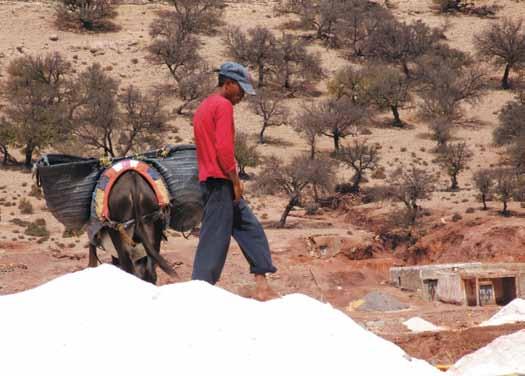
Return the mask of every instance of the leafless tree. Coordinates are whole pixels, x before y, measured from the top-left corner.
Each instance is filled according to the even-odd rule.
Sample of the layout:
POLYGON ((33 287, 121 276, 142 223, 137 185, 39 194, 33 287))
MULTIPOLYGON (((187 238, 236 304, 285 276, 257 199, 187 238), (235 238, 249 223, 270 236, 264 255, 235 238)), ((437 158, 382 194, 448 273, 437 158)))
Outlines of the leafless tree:
POLYGON ((352 12, 351 5, 356 1, 352 0, 348 1, 334 0, 321 0, 319 3, 319 14, 317 18, 317 22, 313 22, 316 32, 317 38, 326 40, 329 47, 336 48, 341 47, 340 33, 339 33, 341 25, 346 21, 346 16, 352 12))
POLYGON ((420 210, 418 203, 418 201, 429 198, 434 189, 435 178, 432 174, 425 170, 412 166, 413 167, 403 168, 401 167, 395 170, 390 176, 391 182, 392 193, 395 198, 404 204, 408 214, 410 224, 415 223, 420 210))
POLYGON ((65 129, 67 122, 67 113, 66 106, 68 74, 70 73, 70 65, 58 52, 44 57, 23 56, 12 60, 7 68, 7 77, 1 91, 6 102, 6 106, 4 110, 5 121, 12 126, 11 131, 16 145, 24 149, 26 168, 31 166, 33 153, 37 150, 51 145, 65 136, 65 129))
POLYGON ((381 23, 393 18, 391 12, 387 9, 374 2, 367 0, 349 0, 347 7, 347 11, 344 16, 344 20, 337 26, 337 32, 340 43, 343 47, 350 49, 350 54, 356 57, 363 56, 367 43, 369 37, 381 23))
POLYGON ((499 115, 499 125, 494 130, 493 134, 494 142, 498 145, 503 145, 511 143, 515 140, 525 135, 525 104, 519 100, 515 100, 509 102, 504 106, 499 115))
POLYGON ((429 55, 418 60, 418 71, 417 75, 419 83, 419 93, 423 100, 423 104, 421 108, 421 113, 424 117, 433 118, 443 117, 450 119, 457 119, 463 116, 460 105, 463 103, 477 103, 486 90, 486 72, 478 65, 474 64, 462 65, 456 60, 444 60, 441 56, 429 55))
POLYGON ((436 12, 443 13, 460 12, 465 14, 478 16, 483 17, 493 17, 499 9, 503 7, 495 3, 493 4, 477 5, 478 1, 460 0, 433 0, 433 8, 438 11, 436 12))
POLYGON ((193 69, 194 66, 200 66, 204 62, 198 52, 200 43, 197 38, 192 35, 175 23, 168 17, 161 16, 154 20, 150 27, 150 34, 153 40, 148 47, 149 57, 152 63, 159 65, 165 65, 176 82, 180 81, 187 75, 187 71, 193 69))
POLYGON ((445 117, 437 117, 439 118, 432 119, 429 125, 429 127, 432 132, 432 139, 437 142, 437 147, 436 149, 438 152, 444 149, 449 141, 451 140, 454 127, 453 121, 445 117))
POLYGON ((294 158, 291 162, 284 164, 278 159, 274 157, 270 157, 265 163, 263 168, 257 179, 257 187, 261 192, 269 194, 274 194, 278 192, 283 192, 287 194, 289 200, 286 206, 279 222, 279 227, 284 227, 289 213, 295 206, 299 205, 305 190, 308 186, 313 185, 319 188, 328 190, 332 187, 334 179, 334 165, 332 161, 321 159, 312 160, 304 156, 299 156, 294 158))
POLYGON ((265 144, 264 133, 267 128, 283 125, 288 121, 288 111, 283 102, 283 95, 276 94, 264 89, 259 89, 257 95, 250 99, 250 104, 252 109, 255 114, 262 118, 262 126, 259 135, 259 144, 265 144))
POLYGON ((502 215, 506 216, 510 214, 508 210, 508 203, 511 199, 517 187, 517 177, 515 171, 509 168, 499 168, 494 171, 495 186, 494 190, 499 200, 502 202, 503 206, 501 213, 502 215))
POLYGON ((299 18, 299 26, 308 30, 314 30, 316 38, 325 41, 329 48, 349 48, 353 56, 362 56, 369 37, 378 26, 394 19, 390 11, 376 2, 368 0, 282 0, 277 8, 278 12, 296 14, 299 18))
POLYGON ((346 98, 342 98, 338 100, 328 100, 310 108, 307 111, 312 119, 311 121, 318 121, 322 134, 333 139, 334 143, 334 150, 337 154, 340 148, 340 141, 350 135, 356 135, 358 132, 358 126, 361 125, 366 114, 366 109, 362 106, 355 104, 350 100, 346 98))
POLYGON ((253 66, 258 71, 258 76, 257 85, 260 87, 265 85, 265 74, 270 70, 276 54, 276 46, 277 42, 275 37, 268 28, 259 26, 248 30, 246 34, 237 27, 232 28, 227 31, 225 39, 225 43, 228 49, 228 53, 230 57, 244 64, 253 66))
POLYGON ((338 21, 344 13, 344 2, 337 0, 283 0, 278 8, 282 12, 295 14, 299 16, 301 26, 305 29, 315 30, 317 39, 332 39, 331 43, 334 44, 333 38, 335 37, 333 32, 338 21))
POLYGON ((357 69, 352 66, 348 65, 336 71, 335 75, 328 83, 328 91, 330 95, 337 99, 345 97, 351 100, 355 104, 367 105, 367 99, 363 92, 363 88, 365 85, 365 69, 357 69))
POLYGON ((311 160, 315 159, 317 142, 318 138, 322 135, 324 124, 317 112, 312 109, 312 104, 305 103, 300 113, 297 114, 294 121, 294 130, 305 140, 309 147, 309 154, 311 160))
POLYGON ((390 110, 394 117, 392 125, 395 127, 402 127, 403 123, 399 114, 399 110, 406 103, 411 100, 410 87, 410 82, 403 74, 396 69, 383 65, 374 65, 365 70, 364 77, 365 79, 361 89, 367 102, 373 105, 380 110, 390 110))
POLYGON ((379 23, 376 29, 370 35, 368 39, 365 53, 370 56, 377 58, 388 63, 398 64, 402 69, 406 76, 410 77, 410 71, 409 64, 413 62, 433 49, 439 41, 440 37, 440 33, 436 30, 429 27, 421 21, 417 21, 411 24, 400 23, 394 19, 390 19, 385 22, 379 23))
POLYGON ((458 71, 468 67, 475 66, 476 60, 471 54, 451 47, 445 44, 436 44, 433 48, 424 55, 418 57, 415 61, 415 69, 413 70, 412 79, 419 81, 425 81, 427 73, 432 70, 437 66, 444 64, 450 69, 458 71))
POLYGON ((306 83, 311 83, 316 81, 323 77, 323 73, 320 60, 320 55, 308 52, 306 49, 306 42, 303 40, 289 34, 284 34, 281 38, 277 40, 272 63, 275 67, 274 71, 279 84, 283 87, 288 90, 299 88, 306 83))
POLYGON ((380 161, 379 151, 376 145, 369 145, 366 140, 355 139, 349 146, 343 146, 337 156, 338 159, 348 166, 353 169, 354 173, 352 180, 351 192, 359 192, 360 188, 360 184, 365 176, 367 170, 373 171, 378 167, 379 159, 380 161))
POLYGON ((451 185, 450 190, 458 190, 459 188, 457 177, 467 167, 468 163, 473 157, 473 153, 464 141, 458 143, 452 143, 448 144, 443 148, 439 158, 440 163, 450 177, 451 179, 451 185))
POLYGON ((164 133, 167 129, 167 115, 163 112, 160 96, 143 94, 139 89, 133 86, 127 87, 122 94, 118 96, 119 82, 107 74, 99 64, 95 63, 79 74, 77 78, 71 85, 70 110, 69 109, 70 129, 73 138, 73 142, 87 150, 100 150, 104 156, 114 157, 121 156, 144 149, 159 147, 162 143, 164 133))
POLYGON ((319 5, 317 0, 280 0, 274 9, 279 13, 288 14, 294 14, 300 17, 301 27, 308 28, 312 28, 316 25, 314 23, 318 13, 319 9, 319 5))
POLYGON ((483 204, 483 210, 487 210, 488 208, 486 203, 489 196, 492 190, 494 184, 493 175, 492 171, 488 169, 481 169, 476 172, 473 177, 474 183, 480 194, 481 199, 483 204))
POLYGON ((407 102, 411 100, 410 87, 410 81, 396 69, 382 64, 374 64, 365 68, 357 69, 351 66, 347 66, 337 71, 334 77, 328 84, 329 93, 338 99, 344 97, 348 98, 356 105, 372 107, 381 110, 387 109, 391 111, 394 117, 393 125, 399 127, 403 125, 402 121, 399 114, 399 109, 407 102))
POLYGON ((77 23, 81 25, 81 27, 87 30, 100 30, 111 29, 115 26, 108 20, 116 15, 115 8, 120 2, 120 0, 59 0, 57 10, 57 24, 60 26, 64 26, 77 23))
POLYGON ((248 136, 246 133, 238 131, 235 136, 235 157, 237 161, 239 170, 239 177, 243 179, 249 178, 249 175, 245 172, 246 167, 256 167, 260 162, 261 158, 259 154, 256 149, 256 145, 250 145, 248 140, 248 136))
POLYGON ((433 0, 433 3, 438 12, 443 13, 451 12, 454 11, 458 11, 460 10, 460 6, 463 0, 433 0))
POLYGON ((525 135, 521 135, 512 142, 507 149, 507 154, 510 164, 514 168, 517 175, 525 175, 525 135))
POLYGON ((224 0, 168 0, 174 6, 173 16, 173 20, 189 33, 211 33, 216 27, 221 25, 222 15, 225 4, 224 0))
POLYGON ((503 89, 510 89, 509 77, 511 69, 520 67, 525 65, 525 27, 523 18, 514 20, 507 18, 503 18, 500 22, 494 23, 480 33, 475 35, 474 42, 479 55, 482 57, 492 60, 499 66, 504 66, 504 73, 501 82, 503 89))
POLYGON ((178 81, 177 91, 178 97, 182 102, 176 109, 177 114, 182 115, 185 110, 194 109, 201 100, 212 92, 215 86, 216 74, 213 73, 207 64, 203 63, 186 69, 181 70, 187 74, 178 81))
POLYGON ((2 160, 2 164, 6 166, 9 162, 13 162, 16 160, 9 154, 9 146, 15 144, 15 137, 12 125, 8 123, 5 118, 0 118, 0 149, 3 156, 2 160))
POLYGON ((101 150, 105 156, 115 157, 117 153, 116 137, 120 126, 119 119, 119 112, 117 98, 119 83, 107 74, 97 62, 79 74, 73 85, 71 92, 72 92, 70 116, 72 128, 72 133, 77 139, 82 141, 86 148, 92 148, 96 150, 101 150))
POLYGON ((150 33, 153 39, 152 43, 148 47, 149 56, 150 61, 154 64, 166 66, 175 82, 174 92, 182 102, 176 109, 177 114, 182 114, 185 109, 190 108, 210 92, 214 86, 213 77, 211 70, 199 54, 198 50, 200 43, 196 37, 191 34, 176 22, 174 22, 171 16, 165 14, 155 20, 150 27, 150 33))
POLYGON ((139 146, 143 151, 145 147, 156 148, 161 146, 163 142, 163 136, 168 129, 167 124, 167 116, 163 110, 160 96, 156 95, 149 96, 144 94, 137 88, 130 85, 118 99, 122 107, 121 124, 118 143, 118 148, 120 155, 126 155, 133 151, 137 152, 139 146))

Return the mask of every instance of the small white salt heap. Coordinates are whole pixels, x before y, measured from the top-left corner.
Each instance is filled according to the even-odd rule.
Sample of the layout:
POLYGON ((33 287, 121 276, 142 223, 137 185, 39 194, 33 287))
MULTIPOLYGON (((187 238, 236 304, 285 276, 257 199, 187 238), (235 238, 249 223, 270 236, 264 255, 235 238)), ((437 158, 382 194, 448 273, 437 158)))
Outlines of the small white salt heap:
POLYGON ((494 326, 512 323, 521 322, 525 322, 525 299, 518 299, 513 300, 488 320, 481 323, 480 326, 494 326))
POLYGON ((261 375, 372 375, 437 376, 441 374, 426 362, 410 358, 397 346, 365 330, 341 312, 304 295, 296 294, 264 303, 240 297, 205 283, 196 281, 156 287, 108 265, 103 265, 97 268, 66 275, 34 289, 21 293, 0 297, 0 334, 1 373, 10 376, 45 375, 61 376, 126 375, 200 375, 256 376, 261 375))
POLYGON ((413 317, 403 322, 404 325, 411 331, 415 333, 426 332, 434 332, 443 330, 444 328, 435 325, 430 322, 423 319, 419 317, 413 317))

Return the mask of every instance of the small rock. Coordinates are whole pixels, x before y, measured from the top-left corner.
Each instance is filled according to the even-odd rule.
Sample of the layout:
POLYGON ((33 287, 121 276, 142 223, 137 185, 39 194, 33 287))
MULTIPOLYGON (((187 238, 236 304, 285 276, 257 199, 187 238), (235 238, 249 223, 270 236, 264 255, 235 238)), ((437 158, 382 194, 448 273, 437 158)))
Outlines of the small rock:
POLYGON ((23 53, 24 53, 23 49, 25 48, 22 46, 17 46, 16 48, 18 52, 23 53))
POLYGON ((48 38, 52 41, 56 41, 55 42, 59 40, 57 39, 59 39, 57 35, 52 35, 48 38))

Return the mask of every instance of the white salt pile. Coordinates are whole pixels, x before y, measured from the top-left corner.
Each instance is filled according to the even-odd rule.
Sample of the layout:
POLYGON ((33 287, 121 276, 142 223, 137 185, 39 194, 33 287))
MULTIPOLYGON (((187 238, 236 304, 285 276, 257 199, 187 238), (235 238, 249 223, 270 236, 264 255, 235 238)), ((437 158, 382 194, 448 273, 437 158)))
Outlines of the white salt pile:
POLYGON ((409 330, 415 333, 426 332, 434 332, 444 330, 445 328, 435 325, 419 317, 413 317, 403 322, 403 323, 409 330))
POLYGON ((493 326, 506 324, 520 322, 525 322, 525 299, 521 299, 517 298, 519 299, 515 299, 504 307, 497 313, 488 320, 481 323, 480 326, 493 326))
POLYGON ((525 373, 525 329, 509 335, 499 337, 486 346, 460 359, 447 373, 452 376, 479 376, 520 375, 525 373))
POLYGON ((22 293, 0 297, 0 334, 1 373, 9 376, 46 375, 61 376, 132 375, 251 375, 372 375, 437 376, 441 374, 426 362, 410 358, 397 346, 365 330, 341 312, 304 295, 296 294, 265 303, 243 298, 202 282, 187 282, 158 287, 143 282, 109 265, 103 265, 97 268, 67 275, 34 289, 22 293))

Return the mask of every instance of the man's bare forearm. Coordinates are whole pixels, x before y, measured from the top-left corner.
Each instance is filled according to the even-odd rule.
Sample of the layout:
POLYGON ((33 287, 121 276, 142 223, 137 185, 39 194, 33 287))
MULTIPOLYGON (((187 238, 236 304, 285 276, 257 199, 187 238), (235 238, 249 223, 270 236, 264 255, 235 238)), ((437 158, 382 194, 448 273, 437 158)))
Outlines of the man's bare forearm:
POLYGON ((235 171, 229 172, 228 171, 227 175, 234 185, 238 184, 240 183, 240 179, 236 170, 235 171))
POLYGON ((239 202, 242 197, 244 192, 243 191, 244 189, 237 172, 235 171, 236 172, 231 172, 227 173, 228 176, 232 182, 233 186, 234 194, 234 200, 235 202, 239 202))

